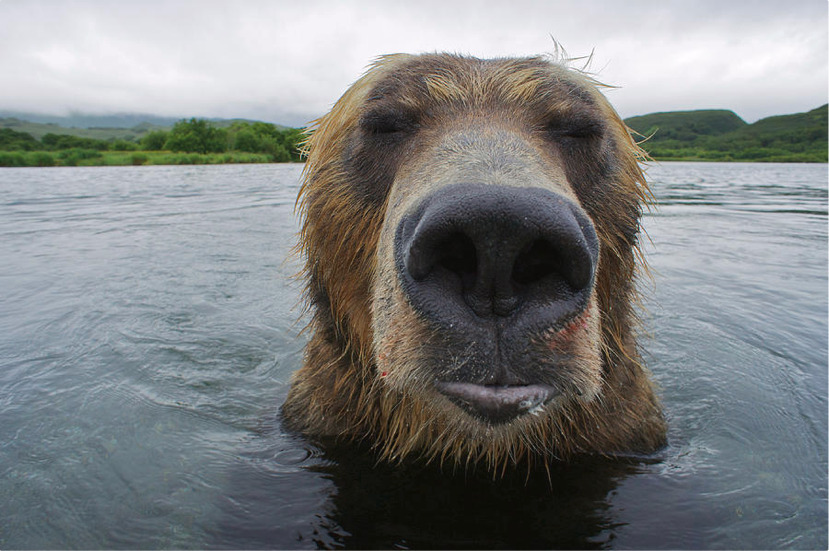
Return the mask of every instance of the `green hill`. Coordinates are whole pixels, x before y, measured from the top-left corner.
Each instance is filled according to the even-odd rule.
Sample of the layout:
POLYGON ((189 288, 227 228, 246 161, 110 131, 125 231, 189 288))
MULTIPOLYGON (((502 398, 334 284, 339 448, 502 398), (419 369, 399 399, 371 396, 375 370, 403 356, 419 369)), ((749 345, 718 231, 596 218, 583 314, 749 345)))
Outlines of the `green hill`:
POLYGON ((730 110, 710 110, 657 113, 625 119, 628 126, 645 138, 640 145, 656 160, 778 161, 783 162, 827 162, 827 132, 827 114, 829 106, 825 105, 809 112, 769 117, 749 125, 730 110))
POLYGON ((653 136, 657 140, 668 140, 691 141, 701 135, 719 135, 745 127, 748 124, 731 110, 699 110, 697 111, 686 111, 664 112, 632 117, 625 121, 628 126, 643 136, 653 136))

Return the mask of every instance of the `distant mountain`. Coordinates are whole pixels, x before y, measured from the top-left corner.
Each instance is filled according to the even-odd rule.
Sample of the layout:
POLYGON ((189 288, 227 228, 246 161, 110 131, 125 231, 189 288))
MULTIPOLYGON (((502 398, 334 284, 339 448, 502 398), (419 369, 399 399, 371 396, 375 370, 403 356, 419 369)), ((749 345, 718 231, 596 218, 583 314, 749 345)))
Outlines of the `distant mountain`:
POLYGON ((123 113, 103 115, 96 115, 80 113, 75 113, 65 116, 43 114, 39 113, 8 111, 0 110, 0 118, 15 118, 20 120, 43 124, 52 124, 67 128, 77 128, 81 129, 96 128, 132 128, 143 124, 147 124, 157 127, 169 127, 182 118, 158 116, 149 114, 123 113))
MULTIPOLYGON (((180 118, 135 114, 103 115, 88 115, 54 116, 31 113, 22 113, 6 111, 0 111, 0 128, 8 128, 31 135, 38 140, 48 133, 73 135, 79 137, 112 140, 116 139, 135 140, 152 130, 169 130, 180 118)), ((208 119, 215 127, 226 128, 237 122, 253 123, 258 121, 247 119, 214 119, 208 119)), ((274 125, 281 130, 289 128, 281 125, 274 125)))
POLYGON ((653 158, 663 160, 753 160, 791 162, 827 162, 827 153, 829 146, 827 142, 829 105, 825 105, 808 112, 768 117, 749 125, 730 110, 683 111, 660 113, 632 117, 625 120, 627 125, 645 138, 641 145, 653 158))
POLYGON ((66 134, 80 137, 107 140, 121 139, 132 140, 139 138, 151 130, 169 127, 156 126, 150 123, 142 123, 131 128, 96 127, 92 128, 64 127, 54 123, 33 122, 11 117, 0 118, 0 129, 5 128, 27 133, 39 140, 46 134, 66 134))

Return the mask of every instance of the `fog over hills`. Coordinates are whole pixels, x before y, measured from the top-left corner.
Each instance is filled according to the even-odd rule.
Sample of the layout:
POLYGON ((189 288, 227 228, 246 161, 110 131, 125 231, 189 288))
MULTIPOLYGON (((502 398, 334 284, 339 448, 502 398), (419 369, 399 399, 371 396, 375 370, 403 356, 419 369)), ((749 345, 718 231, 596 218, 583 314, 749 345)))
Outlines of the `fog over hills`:
MULTIPOLYGON (((185 118, 191 118, 192 115, 176 117, 164 116, 143 113, 128 113, 94 114, 78 112, 67 115, 56 115, 41 113, 6 110, 0 109, 0 119, 11 118, 34 123, 57 125, 64 128, 112 128, 131 129, 137 126, 158 127, 170 127, 178 121, 185 118)), ((231 119, 207 117, 196 117, 205 119, 218 124, 223 121, 246 120, 254 121, 250 119, 231 119)), ((265 118, 254 119, 263 122, 270 122, 284 128, 278 121, 272 121, 265 118)))
POLYGON ((40 113, 0 110, 0 118, 14 118, 25 121, 44 124, 55 124, 62 127, 71 128, 131 128, 146 123, 155 126, 165 127, 170 126, 183 117, 168 117, 149 114, 131 113, 119 113, 102 115, 85 113, 73 113, 63 116, 40 113))

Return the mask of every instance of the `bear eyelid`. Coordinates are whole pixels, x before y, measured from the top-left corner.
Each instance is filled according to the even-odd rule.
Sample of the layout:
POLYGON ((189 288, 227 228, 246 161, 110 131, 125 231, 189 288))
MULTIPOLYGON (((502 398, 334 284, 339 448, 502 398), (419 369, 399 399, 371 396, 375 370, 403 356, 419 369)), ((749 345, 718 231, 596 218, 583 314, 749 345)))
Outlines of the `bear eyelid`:
POLYGON ((412 116, 398 110, 390 109, 378 109, 364 114, 360 121, 360 126, 363 130, 372 134, 393 134, 410 130, 416 126, 416 122, 412 116))
POLYGON ((556 118, 547 122, 544 128, 545 132, 555 138, 589 139, 600 138, 605 134, 605 127, 604 123, 598 120, 579 115, 562 118, 556 118))

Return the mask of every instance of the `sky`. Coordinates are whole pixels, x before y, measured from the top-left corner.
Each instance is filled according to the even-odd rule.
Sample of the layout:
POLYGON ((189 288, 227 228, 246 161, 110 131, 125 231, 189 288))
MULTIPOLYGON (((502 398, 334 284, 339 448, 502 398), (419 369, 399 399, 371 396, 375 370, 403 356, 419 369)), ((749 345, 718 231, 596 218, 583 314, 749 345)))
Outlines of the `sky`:
POLYGON ((604 92, 623 117, 662 111, 698 109, 732 109, 749 123, 770 115, 807 111, 827 102, 828 46, 827 0, 546 0, 404 0, 137 1, 0 0, 0 109, 64 115, 74 112, 98 114, 139 113, 178 117, 252 118, 298 127, 324 114, 373 59, 384 53, 446 51, 482 57, 527 56, 553 52, 555 39, 573 57, 593 55, 589 69, 602 82, 619 87, 604 92))

